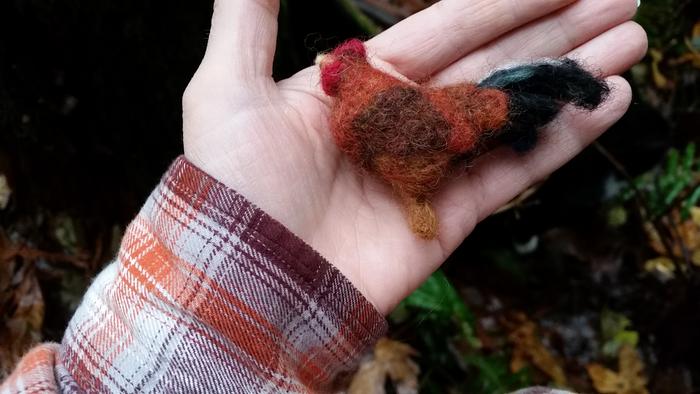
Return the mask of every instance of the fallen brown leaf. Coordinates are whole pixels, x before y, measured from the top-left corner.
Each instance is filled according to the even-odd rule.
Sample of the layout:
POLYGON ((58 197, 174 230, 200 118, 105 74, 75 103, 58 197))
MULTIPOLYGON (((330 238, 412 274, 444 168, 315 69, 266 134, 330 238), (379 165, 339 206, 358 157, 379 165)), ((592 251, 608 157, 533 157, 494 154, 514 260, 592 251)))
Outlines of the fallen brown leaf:
MULTIPOLYGON (((682 221, 680 213, 676 208, 670 212, 669 217, 679 235, 684 247, 688 250, 700 249, 700 209, 696 207, 692 207, 690 211, 691 217, 682 221)), ((662 241, 660 236, 655 227, 650 222, 644 222, 644 229, 647 235, 651 248, 656 252, 662 255, 669 255, 662 241)), ((673 257, 683 257, 683 250, 679 244, 674 244, 672 252, 673 257)))
POLYGON ((670 63, 671 65, 675 65, 687 63, 691 63, 695 68, 700 68, 700 21, 694 24, 692 31, 691 37, 686 37, 684 41, 688 51, 676 59, 673 59, 670 63))
POLYGON ((653 79, 655 86, 660 89, 670 89, 673 87, 673 83, 661 72, 661 68, 660 66, 664 58, 663 53, 657 49, 653 48, 649 50, 649 54, 652 60, 651 67, 653 79))
POLYGON ((646 387, 648 380, 644 373, 644 364, 636 350, 630 346, 626 345, 620 348, 618 359, 618 372, 615 372, 599 364, 594 363, 587 366, 587 370, 590 377, 597 392, 601 394, 649 394, 646 387))
POLYGON ((0 232, 0 380, 11 370, 22 355, 32 346, 41 340, 41 329, 43 325, 44 313, 44 302, 35 273, 33 262, 23 258, 18 248, 13 245, 0 232))
POLYGON ((675 276, 675 265, 673 261, 669 258, 665 256, 660 256, 655 258, 647 260, 644 265, 644 269, 645 271, 655 275, 661 282, 665 282, 674 278, 675 276))
POLYGON ((6 208, 9 202, 10 197, 12 193, 12 191, 8 183, 6 176, 0 173, 0 211, 6 208))
POLYGON ((700 207, 690 207, 690 217, 682 221, 680 213, 677 209, 670 212, 669 216, 672 223, 676 223, 675 228, 680 242, 673 242, 672 249, 670 255, 659 234, 653 225, 649 222, 644 222, 644 227, 650 246, 660 256, 648 260, 645 264, 645 270, 658 276, 663 281, 671 279, 675 276, 676 267, 674 263, 674 259, 685 259, 684 250, 688 252, 692 264, 700 267, 700 207))
POLYGON ((372 358, 362 363, 359 369, 353 378, 348 390, 348 394, 381 394, 385 393, 386 378, 389 377, 395 387, 396 393, 407 394, 417 393, 419 368, 411 357, 417 354, 415 350, 406 344, 386 338, 383 338, 376 344, 372 358))
POLYGON ((510 366, 512 372, 516 372, 528 365, 533 365, 552 379, 557 386, 567 386, 567 379, 563 369, 558 361, 541 341, 537 335, 537 325, 522 314, 518 314, 516 318, 520 323, 512 330, 508 336, 509 341, 514 345, 514 348, 510 366))

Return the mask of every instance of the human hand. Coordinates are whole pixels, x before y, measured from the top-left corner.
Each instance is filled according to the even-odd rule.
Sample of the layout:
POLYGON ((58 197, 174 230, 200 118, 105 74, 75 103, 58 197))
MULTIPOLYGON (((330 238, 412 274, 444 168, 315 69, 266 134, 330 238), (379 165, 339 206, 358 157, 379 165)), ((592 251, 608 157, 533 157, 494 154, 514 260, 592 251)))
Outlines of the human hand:
POLYGON ((480 221, 528 187, 568 161, 622 116, 631 102, 630 86, 618 75, 638 61, 646 51, 646 35, 641 27, 630 20, 636 9, 636 0, 445 0, 409 18, 367 42, 369 59, 384 70, 416 81, 431 77, 431 83, 440 85, 479 80, 496 66, 545 57, 572 56, 605 76, 613 91, 604 106, 593 112, 567 111, 546 130, 536 149, 522 156, 504 146, 479 158, 465 175, 450 181, 432 200, 440 221, 438 239, 429 242, 417 238, 408 227, 402 207, 387 185, 359 173, 335 146, 327 124, 331 101, 321 91, 318 67, 310 67, 277 84, 271 78, 277 26, 278 0, 216 0, 206 55, 183 96, 184 145, 186 158, 209 174, 246 197, 308 243, 338 269, 385 315, 435 271, 480 221))

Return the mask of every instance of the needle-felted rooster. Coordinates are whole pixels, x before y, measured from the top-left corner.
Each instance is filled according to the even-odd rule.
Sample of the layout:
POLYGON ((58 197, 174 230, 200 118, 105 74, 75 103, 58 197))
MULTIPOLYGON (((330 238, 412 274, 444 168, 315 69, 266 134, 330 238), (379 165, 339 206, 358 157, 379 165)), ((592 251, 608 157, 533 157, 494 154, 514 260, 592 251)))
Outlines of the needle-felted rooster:
POLYGON ((323 91, 335 99, 332 106, 330 125, 336 144, 357 165, 388 183, 404 204, 411 229, 421 238, 432 239, 437 235, 438 221, 429 201, 447 175, 466 164, 496 140, 510 143, 518 151, 528 150, 536 144, 538 131, 555 117, 566 103, 590 110, 596 108, 607 96, 609 89, 606 84, 583 69, 573 59, 547 60, 496 71, 478 84, 465 83, 444 87, 433 87, 402 81, 374 68, 368 63, 364 44, 358 40, 350 40, 319 59, 323 91))

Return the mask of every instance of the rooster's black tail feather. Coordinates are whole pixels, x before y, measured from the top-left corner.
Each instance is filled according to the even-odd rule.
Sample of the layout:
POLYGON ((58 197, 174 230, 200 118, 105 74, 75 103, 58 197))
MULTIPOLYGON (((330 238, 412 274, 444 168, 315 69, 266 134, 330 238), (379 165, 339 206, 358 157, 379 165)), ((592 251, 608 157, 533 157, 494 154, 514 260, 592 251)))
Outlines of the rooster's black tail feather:
POLYGON ((550 60, 498 70, 479 83, 479 87, 500 89, 509 95, 509 122, 499 133, 502 139, 518 151, 527 151, 536 145, 539 129, 551 122, 567 103, 588 110, 594 110, 605 100, 610 90, 609 86, 603 81, 582 68, 576 61, 569 59, 550 60))

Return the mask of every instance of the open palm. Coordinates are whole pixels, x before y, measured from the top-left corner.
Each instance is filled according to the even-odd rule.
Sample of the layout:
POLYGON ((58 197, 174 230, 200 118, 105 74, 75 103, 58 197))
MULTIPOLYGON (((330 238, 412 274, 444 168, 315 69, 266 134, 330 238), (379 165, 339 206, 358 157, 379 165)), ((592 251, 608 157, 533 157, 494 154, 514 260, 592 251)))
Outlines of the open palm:
POLYGON ((544 57, 572 56, 607 77, 613 92, 604 106, 592 113, 567 111, 545 132, 540 145, 526 155, 518 155, 504 147, 482 156, 466 174, 449 182, 433 201, 440 220, 439 238, 431 242, 418 239, 409 229, 400 204, 387 186, 355 169, 334 145, 327 122, 331 100, 321 92, 318 67, 310 67, 277 84, 271 77, 277 25, 278 0, 216 0, 207 52, 183 99, 185 153, 189 160, 228 186, 238 191, 311 245, 343 273, 381 312, 387 313, 432 273, 473 229, 476 224, 530 185, 565 163, 622 116, 631 101, 630 87, 618 75, 639 60, 646 51, 646 36, 641 27, 629 21, 636 9, 636 0, 444 0, 387 30, 367 43, 370 61, 394 75, 441 85, 482 79, 490 69, 506 64, 544 57))

